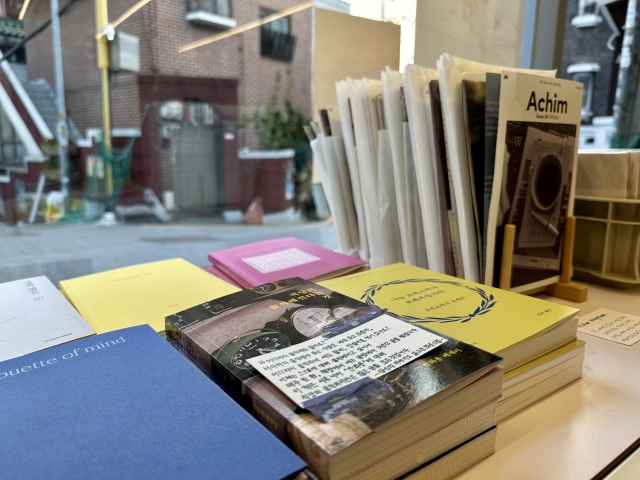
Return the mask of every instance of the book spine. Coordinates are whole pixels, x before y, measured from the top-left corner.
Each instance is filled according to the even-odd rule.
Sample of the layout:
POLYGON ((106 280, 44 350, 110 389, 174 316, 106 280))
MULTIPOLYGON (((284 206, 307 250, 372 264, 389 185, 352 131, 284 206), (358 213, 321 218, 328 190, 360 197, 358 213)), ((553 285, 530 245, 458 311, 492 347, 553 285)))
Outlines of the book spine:
POLYGON ((189 336, 167 318, 165 322, 167 340, 178 350, 193 363, 208 377, 220 387, 239 404, 247 410, 251 412, 249 399, 245 396, 227 379, 220 376, 217 370, 222 370, 213 366, 216 360, 189 336))
POLYGON ((427 90, 430 97, 432 125, 436 173, 437 178, 438 198, 440 206, 440 219, 445 269, 445 273, 452 276, 456 276, 455 258, 455 254, 452 242, 452 230, 449 217, 451 210, 451 199, 445 145, 446 140, 444 133, 441 102, 439 91, 439 85, 438 80, 433 80, 429 82, 427 90))
MULTIPOLYGON (((486 73, 485 114, 485 148, 484 171, 484 186, 483 223, 484 234, 481 255, 482 259, 483 271, 487 271, 486 260, 487 262, 487 243, 489 219, 489 214, 493 185, 493 181, 495 166, 496 147, 499 116, 500 90, 500 74, 486 73)), ((485 283, 488 278, 483 278, 485 283)))
POLYGON ((459 237, 457 219, 453 210, 448 211, 448 221, 449 227, 451 234, 451 248, 454 262, 455 274, 457 277, 462 278, 463 273, 461 256, 458 247, 459 241, 455 240, 459 237))
POLYGON ((260 376, 246 382, 247 394, 251 400, 251 408, 250 412, 261 424, 282 441, 293 448, 293 444, 289 435, 288 418, 294 416, 295 405, 271 384, 266 381, 260 376))
POLYGON ((449 218, 451 234, 452 251, 454 258, 454 262, 456 270, 456 276, 459 278, 464 278, 464 273, 462 257, 462 253, 460 248, 461 242, 457 216, 457 208, 451 171, 451 165, 450 154, 446 132, 446 122, 442 122, 445 141, 445 152, 447 163, 447 170, 451 203, 451 209, 449 214, 449 218))
POLYGON ((208 354, 190 338, 184 334, 181 330, 166 318, 165 324, 167 340, 178 350, 193 363, 198 366, 201 370, 209 376, 213 378, 213 372, 211 367, 211 363, 207 360, 208 354))

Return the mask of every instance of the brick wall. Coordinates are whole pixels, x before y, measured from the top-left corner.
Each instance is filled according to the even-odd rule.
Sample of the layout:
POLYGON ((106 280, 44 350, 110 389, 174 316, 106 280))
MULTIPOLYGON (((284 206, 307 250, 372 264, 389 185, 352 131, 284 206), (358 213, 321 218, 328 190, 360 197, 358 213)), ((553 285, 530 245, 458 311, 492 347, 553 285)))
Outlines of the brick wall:
MULTIPOLYGON (((616 83, 616 76, 617 70, 615 64, 617 52, 609 49, 606 44, 613 32, 609 25, 603 20, 598 26, 583 28, 576 28, 571 24, 571 20, 578 15, 578 8, 579 0, 569 0, 566 18, 562 65, 559 77, 570 79, 567 69, 571 64, 596 63, 600 65, 600 71, 595 74, 595 82, 592 109, 595 116, 604 116, 611 115, 612 98, 616 83)), ((618 37, 616 41, 620 42, 622 37, 618 37)))
MULTIPOLYGON (((312 18, 311 9, 292 15, 291 32, 297 39, 294 61, 288 62, 260 57, 260 29, 255 29, 182 54, 178 53, 179 46, 219 33, 218 29, 192 24, 186 21, 186 0, 155 0, 118 27, 118 31, 134 34, 140 38, 141 52, 141 75, 156 75, 239 79, 238 103, 242 111, 252 111, 265 105, 273 90, 278 72, 282 75, 284 88, 307 116, 311 117, 311 44, 312 18)), ((84 135, 86 128, 95 128, 101 125, 100 85, 93 36, 95 30, 94 1, 84 1, 61 19, 64 70, 68 109, 74 121, 84 135)), ((117 72, 112 79, 113 128, 138 127, 142 107, 135 74, 117 72)), ((54 87, 50 28, 27 45, 28 67, 30 79, 45 78, 54 87)), ((239 25, 258 19, 261 6, 276 11, 298 4, 300 0, 232 0, 232 13, 239 25)), ((49 18, 49 1, 33 0, 25 19, 25 32, 29 33, 49 18)), ((109 18, 114 20, 133 4, 135 0, 109 0, 109 18)), ((256 135, 245 135, 247 146, 254 148, 258 147, 256 135)), ((184 91, 184 98, 189 98, 189 91, 184 91)))

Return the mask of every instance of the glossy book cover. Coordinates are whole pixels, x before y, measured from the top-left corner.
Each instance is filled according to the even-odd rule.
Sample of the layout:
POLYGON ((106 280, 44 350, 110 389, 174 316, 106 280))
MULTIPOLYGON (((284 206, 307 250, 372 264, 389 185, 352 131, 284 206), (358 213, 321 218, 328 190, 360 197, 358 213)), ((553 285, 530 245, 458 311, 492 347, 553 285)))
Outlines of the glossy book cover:
POLYGON ((438 348, 400 368, 351 390, 347 388, 334 392, 325 399, 325 408, 313 413, 298 407, 247 363, 248 359, 309 340, 318 336, 329 336, 345 332, 383 314, 382 310, 301 279, 289 279, 230 295, 171 316, 167 318, 167 332, 170 340, 215 380, 226 386, 227 390, 279 437, 286 440, 292 430, 309 439, 328 454, 336 453, 403 413, 451 387, 465 385, 487 372, 502 359, 496 356, 450 338, 438 348))
POLYGON ((292 237, 257 242, 212 253, 207 256, 215 267, 221 270, 239 284, 246 288, 250 288, 267 283, 294 277, 299 277, 313 281, 318 281, 351 272, 359 269, 366 263, 361 260, 317 246, 292 237))

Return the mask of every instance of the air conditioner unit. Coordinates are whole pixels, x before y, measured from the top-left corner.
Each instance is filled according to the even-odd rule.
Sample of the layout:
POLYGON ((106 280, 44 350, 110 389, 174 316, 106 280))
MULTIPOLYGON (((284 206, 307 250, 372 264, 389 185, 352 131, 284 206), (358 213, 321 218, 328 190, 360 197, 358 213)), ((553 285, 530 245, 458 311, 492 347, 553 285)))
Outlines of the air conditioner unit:
POLYGON ((139 37, 121 32, 118 32, 113 40, 110 44, 110 68, 114 71, 128 71, 136 73, 140 71, 140 56, 139 37))

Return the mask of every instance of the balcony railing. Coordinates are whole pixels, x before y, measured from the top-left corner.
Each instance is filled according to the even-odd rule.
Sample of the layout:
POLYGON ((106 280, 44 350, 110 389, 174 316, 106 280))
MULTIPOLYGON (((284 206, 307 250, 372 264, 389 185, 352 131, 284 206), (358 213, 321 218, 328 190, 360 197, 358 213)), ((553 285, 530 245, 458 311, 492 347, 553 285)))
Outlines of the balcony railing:
POLYGON ((237 21, 232 16, 230 0, 187 0, 187 10, 186 19, 191 22, 225 29, 232 28, 237 26, 237 21))
POLYGON ((296 39, 294 36, 269 29, 263 27, 261 35, 261 55, 263 56, 286 61, 292 61, 293 57, 296 39))

